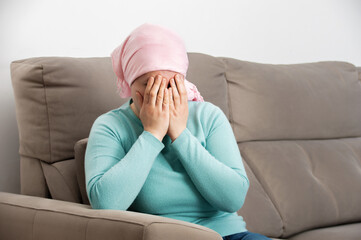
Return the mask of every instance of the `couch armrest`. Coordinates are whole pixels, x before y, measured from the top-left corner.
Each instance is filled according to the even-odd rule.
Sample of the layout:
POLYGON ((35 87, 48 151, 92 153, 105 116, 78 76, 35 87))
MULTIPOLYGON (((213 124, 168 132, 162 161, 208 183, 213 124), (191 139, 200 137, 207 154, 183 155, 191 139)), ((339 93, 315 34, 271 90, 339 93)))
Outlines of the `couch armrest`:
POLYGON ((0 239, 51 239, 55 240, 66 239, 71 240, 79 239, 92 240, 99 239, 162 240, 207 239, 222 240, 222 236, 213 230, 200 225, 174 219, 153 215, 130 211, 114 210, 105 210, 93 209, 88 205, 44 198, 4 192, 0 192, 0 239))

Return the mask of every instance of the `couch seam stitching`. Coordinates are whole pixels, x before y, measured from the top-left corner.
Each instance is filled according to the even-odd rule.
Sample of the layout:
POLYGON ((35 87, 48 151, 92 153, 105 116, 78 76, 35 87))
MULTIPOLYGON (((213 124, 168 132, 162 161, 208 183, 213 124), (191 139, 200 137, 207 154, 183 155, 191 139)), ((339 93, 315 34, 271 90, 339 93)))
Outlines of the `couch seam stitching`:
MULTIPOLYGON (((225 63, 223 58, 221 58, 221 61, 223 65, 224 69, 224 76, 226 81, 227 93, 227 104, 229 112, 229 121, 231 125, 233 132, 235 132, 234 125, 233 113, 232 106, 230 98, 230 94, 229 85, 227 74, 227 67, 225 63)), ((237 142, 237 139, 236 140, 237 142)))
POLYGON ((38 212, 36 211, 33 218, 32 231, 32 239, 34 239, 34 234, 35 220, 36 216, 38 212))
POLYGON ((51 139, 50 122, 49 113, 48 104, 46 96, 46 86, 44 78, 44 67, 45 66, 41 65, 42 69, 42 77, 44 92, 44 100, 46 108, 46 111, 48 123, 49 140, 49 148, 50 158, 50 162, 52 162, 52 158, 51 145, 51 139))
POLYGON ((87 236, 89 221, 90 223, 90 218, 89 218, 86 225, 85 232, 85 240, 87 240, 87 236))

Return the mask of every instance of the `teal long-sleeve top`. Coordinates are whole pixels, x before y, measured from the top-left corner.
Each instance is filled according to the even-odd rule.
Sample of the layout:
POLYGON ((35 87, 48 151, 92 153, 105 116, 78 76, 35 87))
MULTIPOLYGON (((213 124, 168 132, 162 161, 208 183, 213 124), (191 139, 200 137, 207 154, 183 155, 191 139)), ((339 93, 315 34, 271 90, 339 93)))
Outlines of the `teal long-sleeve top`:
POLYGON ((133 211, 151 214, 185 221, 205 226, 219 233, 222 237, 247 230, 244 218, 236 213, 242 207, 249 187, 249 182, 233 132, 227 117, 219 107, 209 102, 188 101, 188 109, 189 113, 186 127, 180 135, 172 142, 167 134, 161 142, 151 133, 144 130, 142 123, 130 107, 132 98, 118 108, 109 111, 99 116, 94 122, 91 128, 85 154, 85 171, 87 195, 93 209, 112 209, 133 211))

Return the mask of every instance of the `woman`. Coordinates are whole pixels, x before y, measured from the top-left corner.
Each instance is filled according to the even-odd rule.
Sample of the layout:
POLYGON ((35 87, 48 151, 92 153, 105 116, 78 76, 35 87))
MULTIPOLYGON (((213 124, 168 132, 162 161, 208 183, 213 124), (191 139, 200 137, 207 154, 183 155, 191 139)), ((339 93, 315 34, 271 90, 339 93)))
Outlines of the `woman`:
POLYGON ((187 54, 183 41, 175 32, 158 25, 146 23, 135 29, 111 54, 113 67, 118 79, 117 85, 120 97, 125 98, 131 97, 125 104, 98 117, 93 124, 89 135, 85 158, 85 170, 87 194, 93 209, 114 209, 135 211, 167 217, 190 222, 208 227, 216 231, 225 239, 269 239, 262 235, 248 232, 243 218, 235 212, 242 207, 249 187, 249 183, 232 129, 226 117, 221 109, 209 102, 205 102, 195 86, 185 79, 188 66, 187 54))

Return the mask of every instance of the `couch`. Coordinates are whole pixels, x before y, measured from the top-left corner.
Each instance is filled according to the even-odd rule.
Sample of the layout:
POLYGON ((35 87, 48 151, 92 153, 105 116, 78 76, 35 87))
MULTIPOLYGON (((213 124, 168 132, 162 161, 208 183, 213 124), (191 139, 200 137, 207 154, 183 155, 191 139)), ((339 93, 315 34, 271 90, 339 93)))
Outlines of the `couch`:
MULTIPOLYGON (((189 67, 186 78, 197 86, 204 99, 220 107, 228 118, 233 129, 250 183, 250 187, 244 205, 236 212, 246 220, 248 230, 263 234, 273 239, 308 240, 361 239, 361 68, 344 61, 327 61, 293 64, 270 64, 250 62, 237 59, 189 52, 189 67)), ((14 94, 20 145, 19 150, 21 194, 0 192, 0 239, 87 239, 175 240, 182 239, 223 239, 218 233, 200 225, 164 217, 137 212, 91 208, 85 189, 84 158, 88 135, 93 122, 100 115, 123 104, 127 99, 121 99, 116 92, 116 76, 112 70, 110 57, 77 58, 69 57, 35 57, 11 62, 11 77, 14 94)))

